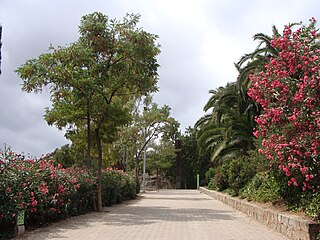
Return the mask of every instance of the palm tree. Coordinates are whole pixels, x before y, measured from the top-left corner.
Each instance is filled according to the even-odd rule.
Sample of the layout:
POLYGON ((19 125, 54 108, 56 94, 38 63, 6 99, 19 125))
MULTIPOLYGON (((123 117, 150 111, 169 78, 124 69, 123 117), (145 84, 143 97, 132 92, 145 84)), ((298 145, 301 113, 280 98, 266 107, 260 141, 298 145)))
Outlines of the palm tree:
POLYGON ((239 72, 237 80, 237 88, 242 92, 246 92, 248 88, 249 88, 251 84, 249 78, 250 73, 259 71, 263 70, 265 65, 271 58, 276 58, 279 54, 279 49, 275 48, 271 45, 271 39, 281 37, 276 27, 274 25, 272 28, 273 36, 271 37, 267 35, 262 33, 258 33, 253 36, 254 41, 259 41, 258 45, 255 50, 251 53, 243 55, 237 63, 235 63, 235 66, 239 72))
POLYGON ((225 87, 221 87, 216 90, 210 90, 211 96, 204 108, 205 111, 212 109, 211 113, 204 116, 198 120, 195 126, 198 130, 197 135, 197 140, 201 154, 207 151, 211 152, 211 160, 214 165, 218 165, 227 159, 245 154, 252 147, 252 129, 246 125, 246 118, 240 114, 237 97, 236 83, 230 83, 225 87))
POLYGON ((249 77, 251 73, 255 73, 264 70, 265 64, 269 62, 271 58, 275 58, 279 56, 279 48, 274 48, 271 44, 272 39, 277 38, 282 36, 274 25, 272 28, 272 37, 262 33, 258 33, 253 36, 254 41, 259 41, 259 42, 255 50, 251 53, 243 55, 238 62, 234 64, 237 69, 239 73, 236 83, 237 90, 239 99, 238 98, 240 109, 239 107, 240 114, 244 113, 246 115, 248 127, 254 128, 255 125, 254 120, 254 116, 258 115, 261 110, 259 105, 251 100, 248 96, 247 92, 251 85, 251 82, 249 77))
POLYGON ((251 85, 249 77, 251 73, 255 73, 264 70, 265 64, 269 62, 271 58, 278 57, 280 49, 273 47, 271 43, 272 39, 281 37, 276 27, 272 26, 272 37, 262 33, 258 33, 253 36, 254 41, 259 41, 256 49, 251 53, 243 55, 235 65, 239 73, 236 82, 230 83, 225 87, 221 87, 215 90, 210 90, 211 96, 204 108, 204 112, 211 109, 211 113, 207 114, 198 120, 195 126, 198 130, 197 139, 201 151, 210 151, 212 161, 218 164, 228 158, 246 154, 249 149, 253 147, 253 138, 252 131, 255 125, 254 117, 258 115, 260 111, 260 106, 248 97, 247 92, 251 85))

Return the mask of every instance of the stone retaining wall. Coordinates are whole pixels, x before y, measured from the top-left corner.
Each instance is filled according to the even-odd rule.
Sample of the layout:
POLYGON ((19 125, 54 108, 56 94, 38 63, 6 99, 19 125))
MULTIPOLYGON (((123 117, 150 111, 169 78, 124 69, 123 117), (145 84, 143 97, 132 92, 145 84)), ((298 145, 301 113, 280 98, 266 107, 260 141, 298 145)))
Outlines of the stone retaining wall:
POLYGON ((316 222, 300 218, 295 215, 287 213, 279 212, 271 209, 265 208, 253 203, 243 200, 229 196, 229 195, 214 191, 212 191, 202 187, 199 187, 200 192, 204 193, 242 212, 256 220, 281 233, 286 236, 296 240, 317 240, 317 235, 320 229, 320 224, 316 223, 316 222))

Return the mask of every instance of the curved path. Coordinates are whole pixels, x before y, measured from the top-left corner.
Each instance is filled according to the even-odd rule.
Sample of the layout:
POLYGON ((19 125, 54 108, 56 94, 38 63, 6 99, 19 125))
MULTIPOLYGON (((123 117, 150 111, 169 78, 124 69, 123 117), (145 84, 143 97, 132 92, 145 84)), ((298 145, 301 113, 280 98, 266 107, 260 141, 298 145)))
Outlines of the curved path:
POLYGON ((53 224, 48 227, 36 230, 19 237, 19 239, 27 239, 48 240, 55 239, 94 240, 98 239, 127 240, 192 240, 212 239, 221 240, 289 240, 287 238, 250 219, 243 214, 216 200, 195 190, 164 190, 159 192, 149 192, 142 195, 136 200, 104 209, 104 212, 98 213, 92 213, 75 217, 53 224))

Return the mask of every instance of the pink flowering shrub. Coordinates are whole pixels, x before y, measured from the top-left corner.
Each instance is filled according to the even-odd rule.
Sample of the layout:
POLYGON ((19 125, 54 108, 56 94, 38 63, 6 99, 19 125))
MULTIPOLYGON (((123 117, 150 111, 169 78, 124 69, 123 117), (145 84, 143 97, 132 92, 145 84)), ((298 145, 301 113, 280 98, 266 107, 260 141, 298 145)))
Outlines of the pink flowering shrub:
MULTIPOLYGON (((24 156, 16 154, 8 149, 0 153, 0 221, 0 238, 6 236, 13 229, 16 220, 15 218, 19 210, 25 210, 25 222, 27 227, 30 225, 41 225, 48 222, 58 220, 73 215, 77 215, 92 210, 97 192, 97 182, 93 174, 83 169, 74 167, 68 168, 64 168, 53 160, 48 160, 45 158, 38 160, 26 160, 24 156)), ((135 182, 133 176, 117 169, 105 169, 103 172, 103 202, 105 206, 135 197, 135 182)))
POLYGON ((94 177, 85 170, 77 168, 71 168, 65 169, 59 164, 55 164, 53 160, 47 160, 43 159, 37 161, 33 160, 11 159, 7 163, 0 176, 0 231, 7 231, 7 226, 15 224, 15 216, 18 210, 26 210, 26 225, 35 223, 40 225, 46 222, 59 219, 64 218, 70 215, 76 215, 92 209, 93 205, 93 201, 96 191, 96 182, 94 177))
POLYGON ((272 59, 265 64, 265 70, 258 73, 251 74, 252 87, 249 89, 248 94, 252 99, 261 105, 262 111, 260 115, 255 118, 258 126, 254 133, 257 138, 261 138, 262 144, 258 152, 265 155, 269 159, 271 167, 275 167, 284 173, 287 178, 287 185, 297 187, 304 191, 309 190, 315 191, 319 189, 320 171, 320 96, 320 58, 319 31, 315 28, 316 20, 312 18, 309 25, 305 26, 301 24, 294 24, 284 27, 283 36, 272 40, 271 45, 279 51, 279 56, 272 59))

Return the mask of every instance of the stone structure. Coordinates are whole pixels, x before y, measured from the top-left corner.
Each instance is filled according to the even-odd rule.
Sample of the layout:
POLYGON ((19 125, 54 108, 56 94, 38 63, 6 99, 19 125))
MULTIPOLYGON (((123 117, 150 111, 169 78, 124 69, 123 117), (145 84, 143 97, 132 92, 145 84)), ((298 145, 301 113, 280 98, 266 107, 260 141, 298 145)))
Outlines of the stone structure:
POLYGON ((182 176, 181 167, 182 163, 181 154, 182 147, 181 140, 177 139, 175 141, 176 160, 176 189, 181 189, 181 180, 182 176))
POLYGON ((204 193, 242 212, 256 220, 281 233, 286 236, 296 240, 316 240, 320 229, 320 224, 316 222, 309 220, 304 219, 292 214, 282 212, 278 212, 272 209, 265 208, 251 202, 232 197, 226 194, 206 189, 207 188, 200 187, 200 192, 204 193))

